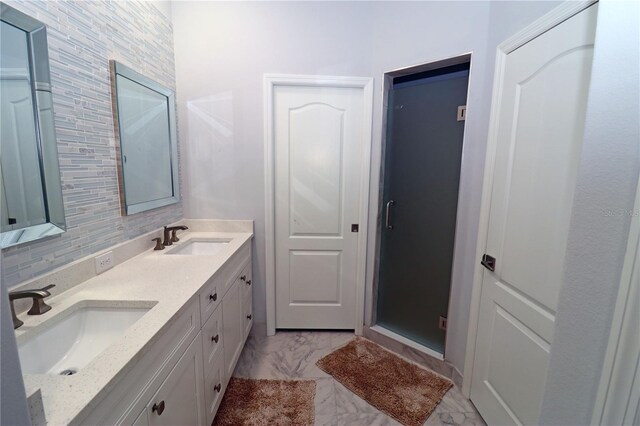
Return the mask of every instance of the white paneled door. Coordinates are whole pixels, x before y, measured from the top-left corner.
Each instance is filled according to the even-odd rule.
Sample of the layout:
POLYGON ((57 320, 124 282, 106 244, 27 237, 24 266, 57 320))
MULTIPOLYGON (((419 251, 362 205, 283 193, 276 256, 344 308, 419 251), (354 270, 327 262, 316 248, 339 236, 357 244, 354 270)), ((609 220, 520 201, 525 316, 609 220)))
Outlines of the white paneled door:
POLYGON ((275 206, 275 264, 276 328, 333 328, 354 329, 356 322, 356 286, 358 270, 358 232, 351 227, 360 225, 363 178, 363 151, 370 142, 365 140, 365 94, 362 87, 338 87, 307 85, 276 85, 273 90, 273 107, 275 206))
POLYGON ((597 4, 584 10, 506 55, 501 82, 502 89, 498 99, 495 153, 487 239, 485 253, 496 261, 486 258, 482 287, 471 389, 471 399, 488 424, 502 425, 519 424, 532 425, 537 424, 553 338, 558 297, 563 279, 563 271, 576 177, 580 156, 595 34, 597 4))

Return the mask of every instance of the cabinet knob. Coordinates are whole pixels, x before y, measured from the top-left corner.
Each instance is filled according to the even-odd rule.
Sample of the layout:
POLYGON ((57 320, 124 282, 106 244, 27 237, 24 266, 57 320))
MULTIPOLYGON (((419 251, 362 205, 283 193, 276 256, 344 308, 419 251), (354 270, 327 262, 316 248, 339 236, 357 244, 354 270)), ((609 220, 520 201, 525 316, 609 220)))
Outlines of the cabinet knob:
POLYGON ((247 315, 247 319, 251 320, 252 319, 252 315, 247 315))
POLYGON ((216 343, 218 343, 219 339, 219 334, 216 335, 211 337, 211 340, 216 343))
POLYGON ((213 301, 216 301, 218 297, 217 294, 218 293, 213 293, 215 294, 209 295, 209 299, 213 301))
POLYGON ((239 278, 243 281, 246 281, 246 275, 243 275, 239 278))
POLYGON ((158 415, 161 415, 163 412, 165 408, 165 404, 164 400, 157 404, 154 403, 154 404, 152 408, 152 412, 157 412, 158 415))
POLYGON ((251 280, 247 280, 246 283, 246 284, 250 286, 252 282, 251 280))
POLYGON ((214 390, 217 392, 220 392, 221 390, 221 385, 220 383, 214 386, 214 390))

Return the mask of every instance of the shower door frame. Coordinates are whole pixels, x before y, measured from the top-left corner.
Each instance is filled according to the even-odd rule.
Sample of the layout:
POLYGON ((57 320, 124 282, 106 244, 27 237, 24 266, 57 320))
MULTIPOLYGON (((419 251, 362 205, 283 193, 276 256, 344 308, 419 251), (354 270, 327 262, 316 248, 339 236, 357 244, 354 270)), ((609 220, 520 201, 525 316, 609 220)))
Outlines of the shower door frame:
MULTIPOLYGON (((371 302, 370 308, 364 324, 375 332, 379 333, 439 360, 444 360, 446 351, 446 336, 445 340, 445 348, 443 354, 437 351, 387 329, 377 324, 377 299, 379 282, 380 262, 380 254, 383 225, 382 205, 384 201, 385 160, 387 140, 388 110, 389 96, 393 86, 393 82, 395 78, 465 63, 470 63, 467 91, 467 103, 468 103, 473 67, 472 52, 467 52, 421 64, 408 66, 385 72, 383 73, 382 98, 381 142, 380 149, 381 154, 378 186, 377 218, 375 232, 373 236, 375 243, 372 276, 372 285, 367 289, 371 291, 368 298, 371 302)), ((451 290, 453 286, 454 276, 453 272, 456 268, 456 259, 458 228, 461 221, 457 220, 454 235, 454 241, 452 269, 452 275, 449 292, 448 317, 451 312, 451 290)), ((462 146, 461 163, 464 156, 467 139, 467 127, 465 124, 462 146)), ((458 220, 461 193, 459 189, 456 215, 458 220)), ((468 114, 468 107, 465 118, 468 114)))

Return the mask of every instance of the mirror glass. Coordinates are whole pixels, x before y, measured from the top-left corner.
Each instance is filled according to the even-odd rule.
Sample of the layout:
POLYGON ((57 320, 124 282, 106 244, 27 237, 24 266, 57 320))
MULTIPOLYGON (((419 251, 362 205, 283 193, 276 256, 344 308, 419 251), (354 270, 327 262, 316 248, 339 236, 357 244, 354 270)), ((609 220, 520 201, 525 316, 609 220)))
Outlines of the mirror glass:
POLYGON ((111 60, 112 78, 114 89, 114 111, 118 137, 120 185, 123 213, 127 215, 179 202, 178 185, 177 149, 175 126, 175 110, 174 95, 172 91, 117 62, 111 60))
POLYGON ((46 32, 44 24, 0 2, 0 233, 0 244, 2 248, 65 232, 65 223, 53 114, 46 32))

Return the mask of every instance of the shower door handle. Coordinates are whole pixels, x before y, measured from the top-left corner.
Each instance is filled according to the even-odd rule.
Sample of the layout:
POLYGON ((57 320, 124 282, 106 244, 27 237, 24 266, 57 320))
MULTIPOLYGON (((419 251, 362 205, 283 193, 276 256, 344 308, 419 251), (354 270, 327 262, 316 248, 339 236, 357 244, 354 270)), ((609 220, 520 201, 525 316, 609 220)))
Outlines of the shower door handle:
POLYGON ((395 201, 393 200, 391 200, 387 202, 386 207, 386 212, 385 225, 387 229, 391 230, 393 229, 393 225, 390 222, 390 207, 395 205, 395 201))

